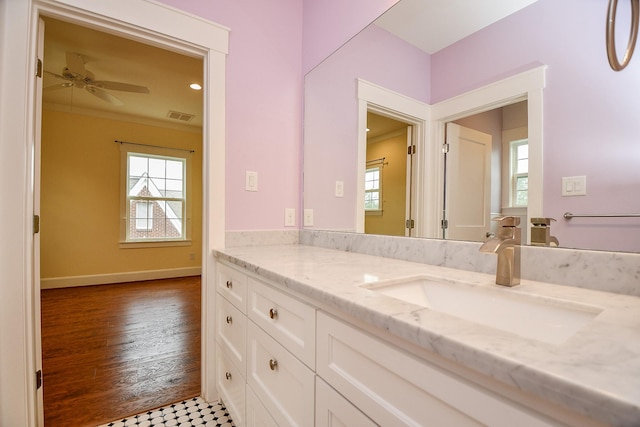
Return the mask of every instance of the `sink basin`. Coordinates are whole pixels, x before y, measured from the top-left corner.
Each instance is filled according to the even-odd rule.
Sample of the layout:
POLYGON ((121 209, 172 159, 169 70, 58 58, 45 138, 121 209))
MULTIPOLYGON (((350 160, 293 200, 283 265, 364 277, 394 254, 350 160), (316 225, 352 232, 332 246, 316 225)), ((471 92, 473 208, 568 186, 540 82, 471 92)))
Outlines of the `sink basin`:
POLYGON ((388 296, 479 324, 519 335, 523 337, 553 344, 561 344, 597 316, 603 310, 598 307, 561 300, 520 293, 510 288, 497 287, 492 288, 427 276, 418 276, 409 278, 364 285, 364 287, 388 296))

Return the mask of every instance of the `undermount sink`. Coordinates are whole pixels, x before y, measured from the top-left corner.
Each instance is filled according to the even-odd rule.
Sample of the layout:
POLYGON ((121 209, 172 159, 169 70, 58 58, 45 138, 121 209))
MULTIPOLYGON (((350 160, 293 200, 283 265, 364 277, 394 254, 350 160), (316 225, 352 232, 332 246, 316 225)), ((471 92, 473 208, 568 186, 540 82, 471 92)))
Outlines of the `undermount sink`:
POLYGON ((560 345, 597 316, 603 310, 598 307, 534 295, 520 293, 511 288, 496 287, 492 288, 427 276, 416 276, 408 278, 379 282, 365 285, 364 287, 388 296, 479 324, 519 335, 522 337, 560 345))

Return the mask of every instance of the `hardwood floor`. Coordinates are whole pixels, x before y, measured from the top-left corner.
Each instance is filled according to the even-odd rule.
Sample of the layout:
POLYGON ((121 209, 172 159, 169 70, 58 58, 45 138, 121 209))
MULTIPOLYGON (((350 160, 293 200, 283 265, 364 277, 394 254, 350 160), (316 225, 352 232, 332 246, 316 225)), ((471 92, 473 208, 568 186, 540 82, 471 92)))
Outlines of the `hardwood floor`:
POLYGON ((200 276, 184 278, 60 289, 41 290, 44 407, 45 427, 72 426, 76 427, 93 426, 199 395, 200 391, 200 347, 201 303, 200 276))

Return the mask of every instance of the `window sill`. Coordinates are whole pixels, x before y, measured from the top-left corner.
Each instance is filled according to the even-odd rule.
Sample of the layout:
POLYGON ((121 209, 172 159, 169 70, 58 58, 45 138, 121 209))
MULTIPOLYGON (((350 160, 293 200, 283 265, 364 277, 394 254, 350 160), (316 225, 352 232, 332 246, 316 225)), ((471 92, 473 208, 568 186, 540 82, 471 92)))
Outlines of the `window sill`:
POLYGON ((365 213, 366 216, 382 216, 383 214, 383 210, 366 210, 365 213))
POLYGON ((121 241, 118 246, 122 249, 142 248, 161 247, 172 247, 187 246, 191 246, 192 242, 191 240, 165 240, 161 241, 157 240, 152 240, 148 241, 121 241))

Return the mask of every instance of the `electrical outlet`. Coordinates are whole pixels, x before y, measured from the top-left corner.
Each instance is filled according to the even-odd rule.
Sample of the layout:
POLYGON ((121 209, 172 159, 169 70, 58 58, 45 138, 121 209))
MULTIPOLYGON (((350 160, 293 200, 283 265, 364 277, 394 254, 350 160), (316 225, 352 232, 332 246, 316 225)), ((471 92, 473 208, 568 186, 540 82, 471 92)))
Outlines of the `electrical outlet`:
POLYGON ((291 227, 295 226, 295 209, 293 208, 285 208, 285 216, 284 225, 287 226, 291 226, 291 227))
POLYGON ((304 215, 303 224, 305 227, 309 227, 313 226, 313 209, 304 209, 304 215))
POLYGON ((189 259, 192 261, 195 260, 195 253, 190 253, 189 255, 189 259))

